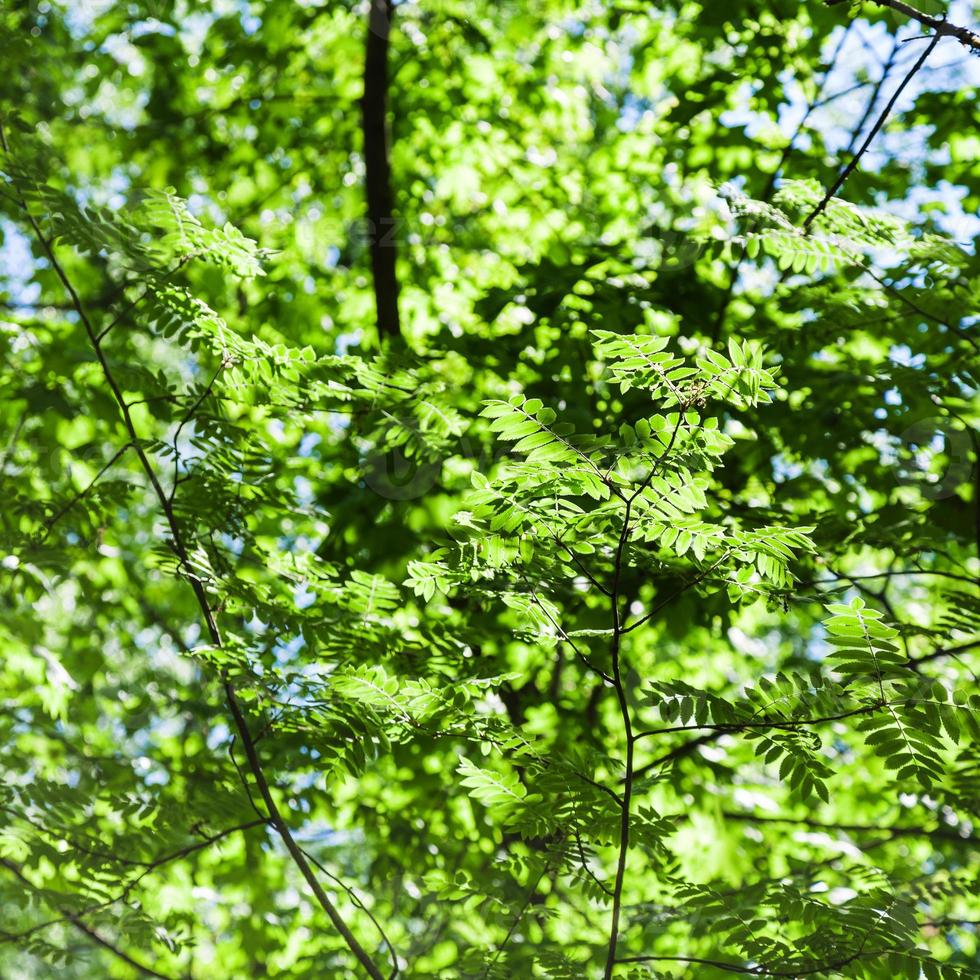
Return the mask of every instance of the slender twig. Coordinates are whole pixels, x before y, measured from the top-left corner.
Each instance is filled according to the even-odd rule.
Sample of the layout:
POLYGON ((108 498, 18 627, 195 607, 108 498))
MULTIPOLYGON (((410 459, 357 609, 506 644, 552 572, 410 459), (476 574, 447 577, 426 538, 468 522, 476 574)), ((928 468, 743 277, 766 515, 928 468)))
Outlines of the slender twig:
POLYGON ((665 598, 648 612, 632 623, 622 629, 624 635, 629 633, 641 627, 660 612, 668 605, 703 580, 729 556, 727 552, 713 564, 665 598))
POLYGON ((632 528, 631 521, 633 505, 650 485, 668 457, 675 443, 688 405, 682 402, 678 393, 677 398, 678 418, 670 438, 663 451, 654 461, 647 475, 629 495, 622 495, 625 505, 623 522, 615 554, 610 598, 612 615, 612 636, 610 652, 613 683, 623 725, 626 742, 625 770, 620 822, 619 851, 613 888, 609 938, 603 980, 610 980, 615 968, 626 866, 630 840, 631 806, 634 778, 635 738, 623 678, 621 652, 625 615, 620 613, 621 587, 623 563, 632 528))
MULTIPOLYGON (((138 296, 126 305, 97 335, 97 340, 102 341, 110 331, 122 321, 125 316, 134 310, 150 291, 151 286, 148 282, 140 292, 138 296)), ((160 283, 165 282, 193 258, 195 253, 191 253, 181 257, 174 266, 156 280, 160 283)))
POLYGON ((872 579, 913 576, 934 576, 967 583, 971 585, 976 585, 976 579, 942 570, 912 569, 898 569, 875 573, 853 575, 842 573, 826 579, 816 579, 799 583, 801 587, 808 587, 813 585, 830 584, 841 580, 854 582, 872 579))
MULTIPOLYGON (((804 115, 793 134, 784 147, 779 160, 768 176, 760 198, 761 201, 768 203, 773 195, 780 174, 787 164, 795 148, 796 142, 804 130, 813 112, 824 104, 848 93, 849 89, 821 101, 820 97, 828 82, 854 22, 851 21, 844 30, 832 54, 816 90, 814 101, 808 103, 804 115)), ((719 340, 729 309, 734 298, 741 268, 747 256, 743 250, 729 271, 728 283, 713 321, 710 331, 711 340, 714 344, 719 340)))
POLYGON ((929 920, 918 923, 921 928, 929 927, 934 928, 942 928, 948 926, 958 927, 959 928, 980 926, 980 920, 976 919, 972 919, 949 917, 945 917, 937 920, 929 920))
POLYGON ((27 417, 27 413, 22 413, 19 417, 13 432, 0 460, 0 476, 5 472, 7 464, 10 460, 17 446, 20 434, 26 421, 27 417))
MULTIPOLYGON (((921 11, 902 0, 873 0, 880 6, 887 7, 912 19, 935 32, 937 37, 951 37, 972 51, 980 53, 980 33, 965 27, 951 24, 943 17, 934 17, 921 11)), ((827 6, 836 6, 850 0, 825 0, 827 6)))
MULTIPOLYGON (((733 973, 761 977, 776 977, 795 978, 835 971, 863 957, 884 955, 890 950, 876 950, 865 953, 863 944, 858 951, 843 959, 831 963, 811 965, 798 969, 788 970, 777 970, 762 966, 749 967, 744 965, 704 958, 681 956, 659 955, 644 955, 618 959, 618 963, 634 963, 663 961, 707 965, 733 973)), ((874 929, 873 925, 864 938, 864 943, 874 929)), ((882 919, 880 915, 875 924, 882 919)))
MULTIPOLYGON (((161 980, 172 980, 169 976, 141 963, 115 945, 84 922, 79 915, 74 912, 63 911, 60 921, 69 923, 99 946, 107 950, 118 959, 132 967, 136 972, 145 977, 157 977, 161 980)), ((0 858, 0 865, 14 875, 33 892, 43 898, 51 905, 56 908, 45 891, 37 886, 14 863, 6 858, 0 858)))
MULTIPOLYGON (((225 829, 215 834, 144 863, 144 869, 126 883, 119 894, 73 914, 80 919, 96 913, 125 900, 137 885, 146 877, 157 869, 205 848, 235 833, 243 832, 258 826, 268 825, 268 818, 261 818, 225 829)), ((68 916, 63 912, 59 917, 35 925, 19 933, 4 935, 2 942, 20 941, 38 932, 65 921, 68 916)))
POLYGON ((966 844, 976 844, 978 837, 958 833, 952 828, 941 826, 928 827, 903 825, 890 827, 881 825, 825 822, 814 819, 780 815, 758 814, 749 812, 722 810, 722 816, 726 819, 751 823, 770 823, 793 824, 825 830, 834 830, 847 833, 887 833, 892 838, 915 836, 945 840, 966 844))
POLYGON ((884 125, 899 98, 909 83, 936 47, 942 35, 937 32, 895 91, 858 150, 819 203, 803 222, 803 230, 808 231, 813 222, 824 210, 852 173, 857 167, 860 160, 884 125))
POLYGON ((702 724, 671 726, 647 730, 637 733, 634 740, 656 735, 685 731, 710 730, 732 735, 746 729, 771 729, 790 730, 823 724, 833 721, 874 712, 883 706, 879 701, 856 709, 832 715, 798 720, 768 720, 760 722, 735 722, 728 724, 702 724))
POLYGON ((576 769, 572 768, 570 770, 576 777, 607 795, 616 802, 619 807, 623 806, 624 802, 623 798, 612 789, 584 774, 576 769))
MULTIPOLYGON (((891 901, 885 908, 880 910, 874 920, 865 931, 855 951, 832 962, 820 964, 806 963, 796 965, 793 969, 775 968, 762 964, 751 966, 691 957, 649 955, 624 958, 618 962, 638 962, 662 960, 700 963, 717 967, 730 972, 755 976, 797 978, 836 971, 864 957, 887 955, 888 949, 867 951, 867 944, 875 930, 890 912, 898 898, 891 901)), ((783 962, 782 967, 788 966, 789 962, 783 962)))
POLYGON ((673 962, 677 962, 710 966, 730 972, 753 975, 757 974, 757 969, 727 962, 704 958, 683 956, 654 955, 624 957, 617 959, 616 963, 673 962))
POLYGON ((905 290, 898 288, 879 275, 870 266, 865 265, 863 270, 887 292, 897 299, 913 312, 946 328, 964 340, 980 354, 980 344, 962 328, 925 309, 907 296, 905 290))
POLYGON ((587 855, 585 853, 580 834, 578 829, 574 829, 574 834, 582 868, 600 889, 604 893, 609 896, 613 896, 613 891, 602 881, 597 876, 588 863, 587 855))
POLYGON ((483 975, 484 980, 489 976, 492 969, 515 932, 537 892, 538 886, 549 869, 547 861, 533 884, 521 908, 512 922, 503 940, 498 946, 492 957, 488 962, 483 975))
MULTIPOLYGON (((158 971, 138 961, 105 938, 84 922, 78 914, 68 911, 58 910, 63 912, 61 921, 68 922, 77 930, 85 935, 96 944, 106 949, 120 960, 126 963, 141 975, 157 978, 161 980, 172 980, 169 976, 158 971)), ((51 904, 50 899, 44 891, 33 883, 21 870, 16 864, 5 858, 0 858, 0 864, 12 873, 24 884, 36 894, 40 895, 51 904)))
MULTIPOLYGON (((23 197, 20 205, 38 241, 79 316, 143 470, 159 503, 171 535, 171 545, 198 603, 212 644, 217 647, 222 646, 222 637, 203 584, 194 570, 173 505, 143 447, 128 405, 105 355, 95 330, 80 297, 23 197)), ((272 823, 295 864, 319 903, 358 961, 374 980, 384 980, 383 974, 359 942, 327 895, 295 840, 275 801, 233 685, 227 674, 222 671, 221 678, 226 701, 245 752, 249 767, 272 823)), ((9 154, 4 126, 0 120, 0 147, 9 154)))
POLYGON ((717 741, 727 733, 720 731, 714 731, 685 742, 650 762, 638 767, 634 774, 637 779, 651 771, 663 765, 691 754, 697 750, 700 746, 717 741))
POLYGON ((623 559, 631 530, 630 521, 635 494, 626 501, 624 518, 615 556, 611 597, 613 634, 610 649, 613 682, 623 724, 626 742, 625 774, 620 824, 619 851, 613 888, 611 917, 604 980, 610 980, 615 967, 626 865, 630 836, 630 810, 634 778, 634 739, 628 701, 623 683, 621 657, 622 624, 620 614, 620 587, 623 559))
POLYGON ((76 839, 67 835, 65 831, 52 828, 9 805, 0 804, 0 809, 17 819, 22 820, 43 835, 69 844, 72 851, 97 859, 122 865, 140 867, 150 867, 154 862, 127 858, 117 854, 81 843, 76 839))
POLYGON ((102 477, 132 445, 132 443, 126 443, 107 461, 92 480, 87 484, 85 488, 78 492, 51 517, 47 520, 44 533, 39 540, 39 544, 46 540, 55 525, 79 502, 92 490, 102 477))
MULTIPOLYGON (((0 308, 17 312, 24 311, 29 311, 52 310, 60 312, 74 312, 74 307, 70 304, 58 304, 43 302, 30 303, 10 301, 0 301, 0 308)), ((15 203, 19 203, 10 198, 15 203)))
POLYGON ((564 550, 572 561, 593 587, 605 595, 609 595, 608 589, 593 575, 565 541, 555 531, 548 522, 530 507, 522 504, 517 501, 512 501, 513 505, 535 522, 535 526, 544 528, 558 546, 564 550))
POLYGON ((579 659, 592 671, 608 683, 613 684, 613 679, 609 674, 593 663, 589 657, 585 655, 568 635, 562 626, 553 617, 547 607, 539 598, 536 591, 522 572, 522 577, 532 599, 564 641, 568 644, 579 659))
POLYGON ((398 956, 392 943, 381 925, 371 910, 364 902, 354 889, 324 866, 314 855, 304 848, 303 852, 316 866, 320 871, 340 888, 345 891, 353 903, 365 913, 372 922, 388 949, 392 962, 393 968, 388 980, 394 980, 399 974, 398 956))
POLYGON ((172 442, 172 447, 174 458, 174 467, 172 487, 169 496, 169 502, 173 504, 179 483, 178 479, 180 458, 178 443, 181 433, 188 423, 195 419, 197 411, 210 395, 221 373, 229 362, 224 358, 209 382, 185 414, 175 430, 172 442))
POLYGON ((892 41, 892 46, 865 105, 865 109, 858 121, 853 127, 848 143, 841 155, 842 159, 848 157, 854 152, 855 146, 874 110, 878 102, 882 89, 890 76, 892 69, 901 50, 901 42, 896 36, 892 41))
POLYGON ((910 657, 908 661, 908 666, 914 666, 947 656, 951 656, 956 657, 957 654, 980 646, 980 639, 975 639, 953 647, 941 647, 934 650, 929 653, 914 657, 910 657))
MULTIPOLYGON (((635 774, 637 778, 666 763, 690 754, 702 745, 718 740, 725 735, 737 734, 740 730, 759 727, 783 728, 790 730, 794 728, 825 723, 878 710, 882 707, 881 701, 838 715, 810 719, 760 722, 733 723, 728 725, 681 725, 648 730, 637 733, 636 740, 653 735, 685 731, 706 731, 707 733, 685 743, 637 769, 635 774)), ((980 638, 955 647, 937 649, 927 654, 909 660, 906 665, 914 669, 921 663, 947 656, 955 656, 960 652, 980 646, 980 638)))

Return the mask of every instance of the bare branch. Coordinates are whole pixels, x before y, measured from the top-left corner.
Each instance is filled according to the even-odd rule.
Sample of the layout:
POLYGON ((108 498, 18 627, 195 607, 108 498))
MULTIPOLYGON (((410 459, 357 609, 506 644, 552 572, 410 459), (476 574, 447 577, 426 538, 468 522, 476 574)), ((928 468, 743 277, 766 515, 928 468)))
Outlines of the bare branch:
MULTIPOLYGON (((889 8, 908 17, 935 32, 937 37, 951 37, 973 52, 980 52, 980 33, 964 27, 951 24, 943 17, 933 17, 900 0, 873 0, 880 6, 889 8)), ((849 0, 825 0, 827 6, 836 6, 849 0)))
POLYGON ((976 844, 978 839, 971 835, 960 834, 954 828, 941 825, 929 827, 905 825, 889 827, 880 825, 824 822, 810 818, 764 814, 757 814, 749 812, 723 810, 722 814, 725 819, 751 823, 772 823, 795 824, 823 830, 834 830, 847 833, 887 833, 892 838, 912 836, 937 839, 966 844, 976 844))
POLYGON ((826 193, 823 199, 808 216, 803 223, 804 230, 808 230, 814 221, 823 211, 857 166, 862 156, 866 152, 886 121, 901 94, 935 48, 941 36, 937 32, 896 90, 880 115, 860 148, 826 193))

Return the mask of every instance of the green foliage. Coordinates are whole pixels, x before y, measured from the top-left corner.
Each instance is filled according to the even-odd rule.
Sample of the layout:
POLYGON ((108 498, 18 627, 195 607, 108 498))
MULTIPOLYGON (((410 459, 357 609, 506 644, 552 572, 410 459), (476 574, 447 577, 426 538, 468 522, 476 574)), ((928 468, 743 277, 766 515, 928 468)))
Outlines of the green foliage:
POLYGON ((0 437, 2 610, 0 614, 0 977, 724 977, 968 978, 978 975, 976 840, 980 801, 977 303, 980 293, 971 91, 958 66, 919 76, 837 197, 823 198, 894 86, 905 54, 880 10, 821 5, 396 3, 390 42, 391 183, 401 335, 374 324, 375 267, 363 223, 365 10, 353 4, 179 4, 20 4, 0 13, 5 68, 0 106, 0 437))

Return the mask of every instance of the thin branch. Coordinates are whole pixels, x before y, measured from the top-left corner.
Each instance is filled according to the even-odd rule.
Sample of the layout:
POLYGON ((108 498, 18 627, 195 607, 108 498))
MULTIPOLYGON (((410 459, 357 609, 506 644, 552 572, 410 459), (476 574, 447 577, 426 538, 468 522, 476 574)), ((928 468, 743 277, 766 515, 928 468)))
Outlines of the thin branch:
POLYGON ((43 302, 28 303, 24 302, 6 301, 0 301, 0 308, 16 312, 29 311, 53 310, 59 312, 75 312, 74 307, 70 304, 58 304, 43 302))
POLYGON ((870 266, 864 265, 864 270, 887 292, 896 298, 913 312, 951 331, 971 345, 980 354, 980 344, 962 328, 949 322, 925 309, 906 296, 905 291, 893 285, 876 273, 870 266))
POLYGON ((888 79, 901 49, 901 43, 898 37, 893 37, 890 51, 865 106, 864 111, 858 121, 852 129, 848 143, 841 156, 848 157, 853 153, 856 144, 878 102, 881 91, 888 79))
MULTIPOLYGON (((172 980, 169 976, 141 963, 106 939, 84 922, 78 914, 58 909, 62 915, 61 921, 67 921, 77 930, 127 964, 142 975, 165 980, 172 980)), ((12 873, 27 887, 57 909, 50 900, 44 889, 37 886, 26 876, 16 864, 5 858, 0 858, 0 864, 12 873)))
POLYGON ((945 917, 941 919, 924 921, 917 924, 921 927, 942 928, 949 926, 960 928, 980 926, 980 920, 950 917, 945 917))
POLYGON ((844 573, 836 574, 833 578, 823 579, 816 579, 799 583, 800 587, 808 587, 813 585, 830 584, 841 580, 854 582, 872 579, 911 576, 930 576, 946 578, 952 580, 965 582, 971 585, 976 585, 976 579, 966 576, 941 570, 911 569, 898 569, 881 572, 856 575, 852 575, 844 573))
MULTIPOLYGON (((212 645, 222 647, 222 637, 202 582, 194 571, 173 506, 143 448, 128 405, 109 365, 96 332, 77 292, 25 200, 21 197, 20 204, 33 231, 79 316, 143 469, 162 510, 171 535, 171 545, 200 608, 212 645)), ((256 750, 255 744, 233 686, 227 675, 222 672, 221 678, 226 701, 245 752, 249 767, 266 807, 271 821, 295 864, 319 903, 358 961, 374 980, 385 980, 382 973, 361 945, 327 895, 295 840, 275 801, 256 750)), ((0 120, 0 147, 9 154, 5 130, 0 120)))
POLYGON ((711 566, 704 570, 677 590, 668 596, 642 617, 621 630, 624 635, 629 633, 641 627, 660 612, 668 605, 703 580, 729 556, 727 552, 711 566))
POLYGON ((893 899, 885 908, 879 911, 873 923, 865 930, 860 942, 855 951, 833 962, 816 965, 812 963, 803 963, 789 970, 785 969, 789 962, 781 963, 782 968, 775 968, 762 964, 751 966, 685 957, 657 956, 634 957, 620 962, 641 962, 647 960, 653 961, 658 959, 705 963, 733 972, 747 975, 795 978, 836 971, 864 957, 886 955, 890 950, 879 950, 867 951, 867 944, 875 930, 890 912, 897 899, 893 899))
MULTIPOLYGON (((122 321, 125 316, 134 310, 150 291, 151 285, 147 283, 136 298, 127 304, 97 335, 97 340, 102 341, 109 332, 122 321)), ((170 269, 157 279, 159 283, 165 282, 193 258, 195 253, 191 253, 184 256, 170 269)), ((122 284, 123 291, 126 284, 122 284)))
POLYGON ((211 394, 220 374, 227 365, 228 360, 223 360, 207 385, 188 410, 176 428, 172 442, 174 461, 173 481, 168 500, 172 506, 179 483, 179 472, 180 454, 178 448, 178 442, 181 434, 186 425, 194 419, 198 410, 211 394))
MULTIPOLYGON (((863 957, 884 955, 890 950, 876 950, 865 953, 864 946, 874 927, 868 929, 861 947, 856 952, 845 958, 831 963, 812 965, 808 965, 804 968, 791 970, 775 970, 762 965, 753 967, 722 961, 695 957, 660 955, 648 955, 623 958, 616 961, 622 963, 631 963, 665 961, 680 962, 712 966, 733 973, 761 977, 776 977, 795 978, 835 971, 863 957)), ((882 919, 880 915, 875 924, 882 919)))
POLYGON ((547 530, 558 545, 565 550, 569 557, 579 570, 585 577, 599 592, 608 597, 609 593, 608 589, 589 571, 586 565, 582 562, 571 548, 566 544, 562 538, 557 535, 547 522, 542 520, 540 523, 547 530))
POLYGON ((636 769, 634 778, 639 778, 651 771, 663 765, 691 754, 703 745, 712 743, 718 740, 727 733, 720 731, 714 731, 687 741, 664 754, 636 769))
MULTIPOLYGON (((844 30, 832 54, 820 81, 813 101, 808 103, 804 115, 793 134, 784 147, 779 160, 767 178, 760 200, 767 203, 771 200, 779 176, 788 162, 795 148, 796 142, 804 130, 813 112, 818 108, 830 101, 848 93, 849 89, 822 100, 820 98, 836 66, 837 61, 854 23, 852 20, 844 30)), ((719 339, 730 307, 734 297, 740 271, 747 254, 743 251, 729 271, 728 285, 725 289, 710 331, 711 343, 716 343, 719 339)))
MULTIPOLYGON (((610 650, 613 681, 626 739, 625 772, 620 824, 619 851, 613 888, 612 905, 604 980, 610 980, 615 968, 623 890, 630 837, 630 809, 634 779, 634 739, 628 702, 622 677, 621 644, 623 632, 619 606, 622 564, 631 529, 630 522, 633 502, 657 469, 654 465, 646 481, 626 502, 623 523, 615 555, 611 597, 613 633, 610 650)), ((682 416, 683 407, 679 405, 678 412, 682 416)))
POLYGON ((103 476, 132 445, 132 443, 125 443, 104 465, 84 489, 78 492, 47 521, 44 533, 38 542, 39 544, 46 540, 55 525, 79 502, 90 492, 103 476))
POLYGON ((524 903, 511 924, 505 937, 498 946, 493 956, 487 964, 483 977, 486 980, 494 966, 522 920, 536 893, 541 881, 550 868, 546 862, 531 888, 524 903))
POLYGON ((366 914, 375 927, 387 948, 391 957, 393 968, 388 980, 392 980, 399 975, 398 957, 394 947, 383 928, 373 913, 364 903, 353 887, 348 885, 340 878, 325 867, 317 858, 304 848, 303 852, 316 866, 322 873, 347 893, 352 902, 366 914))
POLYGON ((727 734, 734 734, 746 729, 773 729, 792 730, 803 727, 813 726, 868 713, 878 710, 882 707, 881 701, 859 708, 833 715, 797 720, 768 720, 760 722, 735 722, 728 724, 702 724, 671 726, 642 731, 635 735, 635 740, 654 735, 683 731, 709 730, 727 734))
MULTIPOLYGON (((235 833, 246 831, 255 827, 269 824, 268 817, 261 818, 225 829, 211 836, 144 863, 144 870, 128 881, 118 895, 76 913, 77 917, 82 918, 103 910, 125 900, 136 886, 147 876, 159 868, 205 848, 235 833)), ((16 934, 8 934, 3 937, 4 942, 19 941, 47 928, 65 921, 67 915, 63 914, 57 918, 45 921, 16 934)))
POLYGON ((908 661, 908 665, 914 667, 920 664, 947 656, 956 656, 960 653, 980 646, 980 639, 975 639, 953 647, 941 647, 934 650, 929 653, 916 657, 910 657, 908 661))
POLYGON ((43 835, 53 839, 62 841, 70 845, 71 850, 99 860, 130 866, 143 867, 151 866, 152 862, 126 858, 108 851, 90 847, 67 835, 66 831, 51 828, 9 805, 0 804, 0 809, 17 819, 22 820, 43 835))
POLYGON ((722 810, 722 814, 726 819, 751 823, 772 823, 793 824, 827 830, 833 830, 849 833, 887 833, 892 838, 915 836, 945 840, 966 844, 974 844, 979 840, 976 836, 959 834, 953 828, 940 825, 932 827, 914 826, 907 825, 890 827, 870 824, 834 823, 824 822, 810 818, 803 818, 779 815, 757 814, 749 812, 722 810))
POLYGON ((864 141, 860 148, 840 174, 822 200, 807 217, 803 224, 804 231, 808 231, 814 220, 819 216, 856 168, 861 158, 870 146, 886 121, 899 98, 909 83, 933 51, 942 36, 937 32, 922 54, 896 89, 864 141))
POLYGON ((619 807, 622 807, 624 802, 622 797, 609 787, 596 780, 573 768, 569 769, 576 777, 607 795, 616 802, 619 807))
MULTIPOLYGON (((237 777, 252 809, 260 820, 268 821, 269 818, 262 812, 256 803, 250 786, 240 765, 235 757, 235 746, 238 735, 233 733, 227 747, 227 753, 230 761, 236 772, 237 777)), ((187 650, 188 654, 193 651, 187 650)))
POLYGON ((13 432, 0 460, 0 477, 4 474, 7 464, 11 459, 17 447, 19 438, 24 425, 28 416, 22 412, 19 416, 13 432))
MULTIPOLYGON (((323 889, 298 845, 276 804, 257 755, 256 748, 231 682, 226 677, 223 681, 226 697, 237 729, 241 737, 248 763, 272 822, 296 865, 320 904, 359 962, 374 980, 384 980, 383 974, 353 934, 323 889)), ((195 591, 204 592, 198 582, 195 591)))
POLYGON ((576 828, 574 834, 582 868, 590 877, 599 888, 603 892, 608 896, 613 896, 613 891, 602 881, 597 876, 588 863, 580 835, 576 828))
MULTIPOLYGON (((974 52, 980 52, 980 34, 968 28, 951 24, 943 17, 933 17, 900 0, 873 0, 880 6, 889 8, 903 14, 935 32, 936 37, 952 37, 965 47, 974 52)), ((836 6, 850 0, 825 0, 827 6, 836 6)))
POLYGON ((757 975, 758 971, 754 968, 747 967, 737 964, 705 958, 663 955, 643 955, 618 958, 616 963, 672 962, 677 962, 710 966, 735 973, 757 975))
POLYGON ((593 663, 589 657, 585 655, 568 635, 562 626, 554 618, 546 606, 539 598, 536 591, 522 572, 522 578, 533 600, 562 638, 571 648, 576 655, 585 665, 589 669, 595 673, 608 683, 614 683, 613 678, 599 667, 593 663))
POLYGON ((814 109, 821 108, 848 95, 866 88, 873 83, 869 80, 865 81, 858 81, 838 91, 819 100, 812 105, 814 109))

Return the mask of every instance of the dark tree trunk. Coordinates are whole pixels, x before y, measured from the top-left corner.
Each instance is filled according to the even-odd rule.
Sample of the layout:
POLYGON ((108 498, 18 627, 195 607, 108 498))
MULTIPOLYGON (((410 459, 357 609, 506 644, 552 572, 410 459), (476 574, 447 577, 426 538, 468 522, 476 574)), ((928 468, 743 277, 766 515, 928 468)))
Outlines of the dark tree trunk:
POLYGON ((366 181, 368 236, 371 258, 379 337, 400 335, 398 304, 399 289, 396 269, 396 229, 394 220, 388 149, 387 110, 389 37, 393 12, 392 0, 372 0, 369 14, 362 107, 362 116, 366 181))

